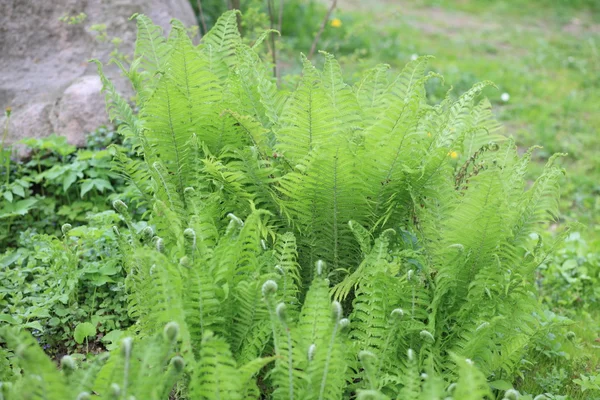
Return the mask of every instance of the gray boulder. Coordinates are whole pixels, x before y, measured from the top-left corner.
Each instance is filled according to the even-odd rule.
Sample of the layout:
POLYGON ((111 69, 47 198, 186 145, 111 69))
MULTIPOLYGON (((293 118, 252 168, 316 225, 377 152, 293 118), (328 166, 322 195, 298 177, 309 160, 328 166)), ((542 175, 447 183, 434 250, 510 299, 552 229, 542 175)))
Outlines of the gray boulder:
MULTIPOLYGON (((8 143, 13 144, 26 137, 43 137, 55 133, 67 137, 70 143, 77 145, 85 144, 85 134, 108 122, 95 65, 87 61, 95 57, 106 63, 115 47, 111 38, 117 38, 123 40, 118 47, 119 53, 132 55, 136 32, 136 23, 128 18, 135 13, 146 14, 167 32, 171 18, 177 18, 187 26, 194 26, 196 22, 189 0, 56 0, 48 1, 26 0, 0 0, 0 115, 0 128, 5 126, 4 108, 11 107, 12 113, 9 123, 8 143), (69 17, 83 16, 83 21, 68 21, 69 17), (105 35, 97 30, 100 24, 106 24, 105 35)), ((114 64, 105 67, 106 75, 112 79, 120 90, 127 92, 130 88, 114 64)), ((18 153, 23 154, 22 148, 17 147, 18 153)))

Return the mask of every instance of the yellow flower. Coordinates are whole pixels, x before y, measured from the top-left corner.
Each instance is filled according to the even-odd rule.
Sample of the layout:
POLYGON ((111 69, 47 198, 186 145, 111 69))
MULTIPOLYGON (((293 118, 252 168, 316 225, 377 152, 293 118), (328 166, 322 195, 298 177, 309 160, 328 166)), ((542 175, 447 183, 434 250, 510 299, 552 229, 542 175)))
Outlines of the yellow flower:
POLYGON ((430 137, 431 137, 431 133, 429 132, 427 132, 427 136, 430 137))
POLYGON ((331 20, 331 26, 335 28, 338 28, 342 26, 342 21, 340 19, 336 18, 335 18, 331 20))
POLYGON ((458 153, 456 151, 452 151, 447 154, 452 158, 455 159, 458 157, 458 153))

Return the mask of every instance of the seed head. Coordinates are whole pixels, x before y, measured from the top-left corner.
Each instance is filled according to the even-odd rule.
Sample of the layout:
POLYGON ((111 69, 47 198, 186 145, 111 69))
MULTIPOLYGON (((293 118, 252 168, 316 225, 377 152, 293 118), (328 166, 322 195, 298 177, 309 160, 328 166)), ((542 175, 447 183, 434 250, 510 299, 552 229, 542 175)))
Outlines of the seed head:
POLYGON ((176 356, 171 359, 170 363, 178 373, 180 373, 184 370, 185 366, 185 362, 183 358, 180 356, 176 356))
POLYGON ((262 293, 265 298, 267 298, 271 296, 269 295, 276 293, 278 287, 276 282, 272 280, 268 280, 263 284, 262 289, 262 293))
POLYGON ((514 389, 510 389, 505 392, 504 397, 505 400, 519 400, 520 396, 520 392, 514 389))
POLYGON ((72 356, 66 355, 62 357, 60 363, 62 368, 65 373, 69 374, 77 368, 77 366, 75 361, 72 356))
POLYGON ((152 228, 153 227, 147 226, 141 231, 142 239, 147 242, 151 241, 154 235, 154 232, 152 228))
POLYGON ((163 253, 164 253, 165 249, 165 247, 164 242, 162 238, 157 238, 156 243, 156 248, 158 252, 163 253))
POLYGON ((341 304, 337 301, 333 301, 331 307, 332 313, 332 317, 335 323, 339 323, 340 320, 342 316, 343 312, 341 304))
POLYGON ((112 383, 110 387, 111 394, 113 398, 119 398, 121 395, 121 389, 119 385, 115 383, 112 383))
POLYGON ((128 207, 127 206, 123 201, 119 200, 116 200, 113 202, 113 206, 117 212, 118 212, 122 215, 127 215, 128 211, 128 207))
POLYGON ((317 260, 315 266, 316 264, 316 272, 318 276, 321 276, 326 267, 326 263, 322 260, 317 260))
POLYGON ((314 343, 309 346, 307 354, 309 362, 310 360, 311 362, 314 358, 314 355, 316 350, 316 346, 314 343))
POLYGON ((66 223, 62 225, 61 230, 64 236, 66 236, 71 229, 72 229, 72 225, 67 223, 66 223))
POLYGON ((276 313, 281 322, 284 323, 286 322, 286 312, 285 314, 286 308, 285 303, 281 302, 282 303, 277 304, 276 309, 276 313))
POLYGON ((163 331, 163 334, 166 340, 172 343, 176 341, 178 337, 180 329, 178 324, 177 323, 172 321, 167 324, 166 325, 163 331))
POLYGON ((196 245, 196 236, 195 232, 192 228, 188 228, 184 230, 183 234, 187 244, 189 246, 194 249, 196 245))
POLYGON ((345 330, 350 324, 350 322, 348 318, 344 318, 340 319, 340 320, 338 324, 339 324, 340 331, 341 330, 345 330))
POLYGON ((433 343, 435 342, 435 338, 434 337, 430 332, 426 330, 422 330, 420 333, 420 337, 425 341, 429 343, 433 343))
POLYGON ((131 337, 125 337, 121 342, 121 354, 126 358, 128 358, 131 354, 133 342, 133 338, 131 337))

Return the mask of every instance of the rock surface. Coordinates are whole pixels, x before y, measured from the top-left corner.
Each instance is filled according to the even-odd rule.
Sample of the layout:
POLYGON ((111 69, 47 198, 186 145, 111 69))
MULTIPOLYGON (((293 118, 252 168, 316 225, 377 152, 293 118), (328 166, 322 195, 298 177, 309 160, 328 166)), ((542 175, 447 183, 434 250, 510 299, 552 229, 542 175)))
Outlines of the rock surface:
MULTIPOLYGON (((128 55, 132 54, 136 31, 136 23, 128 18, 135 13, 144 13, 167 32, 171 18, 177 18, 187 26, 195 25, 196 21, 188 0, 56 0, 48 1, 26 0, 0 0, 0 115, 0 127, 5 125, 4 109, 11 106, 12 114, 9 125, 8 143, 15 143, 26 137, 43 137, 55 133, 66 136, 71 144, 84 145, 86 133, 108 122, 95 65, 87 62, 92 58, 97 58, 106 63, 115 47, 110 41, 115 37, 123 40, 118 52, 128 55), (59 19, 64 16, 77 16, 85 12, 86 18, 82 23, 70 24, 59 19), (99 24, 106 24, 106 39, 102 40, 101 34, 90 28, 99 24)), ((128 91, 128 86, 115 65, 106 66, 105 71, 120 90, 128 91)))

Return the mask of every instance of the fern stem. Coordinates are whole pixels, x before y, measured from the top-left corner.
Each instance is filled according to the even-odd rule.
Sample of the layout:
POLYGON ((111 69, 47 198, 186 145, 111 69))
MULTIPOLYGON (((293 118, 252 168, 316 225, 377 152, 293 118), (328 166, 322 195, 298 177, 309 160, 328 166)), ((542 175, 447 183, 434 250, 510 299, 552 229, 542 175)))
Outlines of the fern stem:
POLYGON ((293 377, 293 366, 292 345, 291 336, 289 328, 284 323, 284 328, 286 332, 288 344, 288 373, 289 395, 291 400, 293 400, 294 396, 293 377))
POLYGON ((338 173, 337 175, 339 147, 336 151, 336 154, 334 158, 333 177, 334 180, 333 185, 333 202, 334 206, 333 213, 333 224, 334 246, 333 250, 334 254, 333 266, 333 270, 337 270, 338 266, 339 257, 338 242, 339 241, 338 234, 339 236, 338 227, 338 189, 337 185, 338 173))
MULTIPOLYGON (((287 370, 288 368, 288 379, 289 399, 293 400, 294 396, 293 379, 293 367, 292 344, 290 331, 288 326, 283 320, 279 319, 282 325, 287 337, 288 351, 287 370)), ((273 309, 270 298, 267 298, 266 301, 267 306, 271 319, 274 346, 276 355, 281 355, 281 349, 279 343, 276 327, 276 321, 278 318, 276 314, 273 309)))
POLYGON ((320 388, 319 396, 319 400, 323 400, 327 378, 329 365, 333 350, 335 343, 335 337, 336 337, 339 325, 339 319, 335 322, 334 327, 330 341, 326 358, 323 375, 320 388))
POLYGON ((132 344, 133 339, 130 337, 128 337, 123 340, 122 345, 122 350, 124 354, 124 364, 123 387, 123 398, 126 398, 129 380, 130 361, 132 344))

